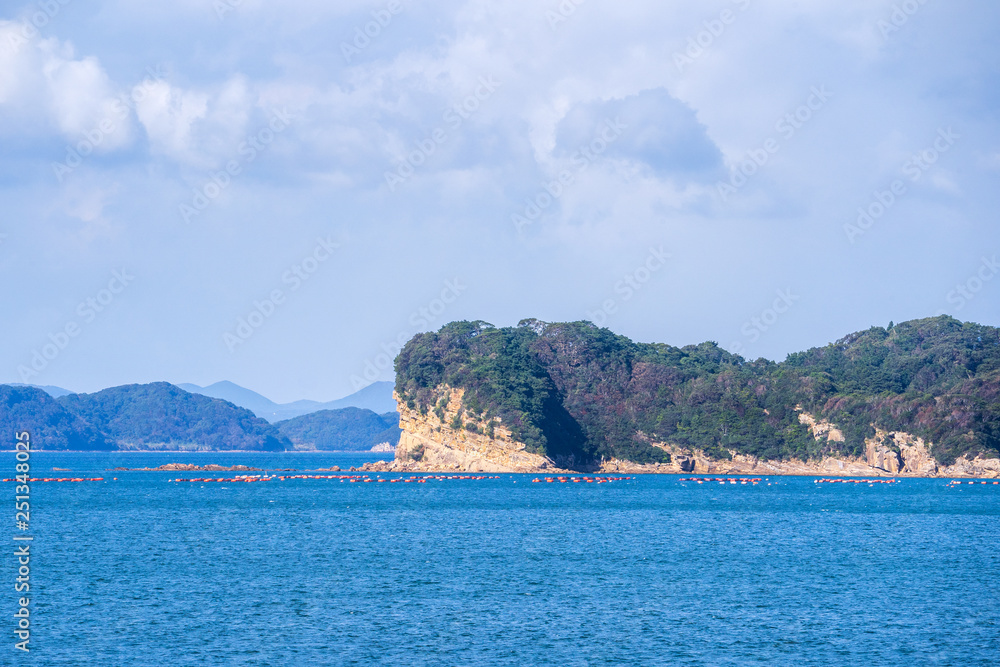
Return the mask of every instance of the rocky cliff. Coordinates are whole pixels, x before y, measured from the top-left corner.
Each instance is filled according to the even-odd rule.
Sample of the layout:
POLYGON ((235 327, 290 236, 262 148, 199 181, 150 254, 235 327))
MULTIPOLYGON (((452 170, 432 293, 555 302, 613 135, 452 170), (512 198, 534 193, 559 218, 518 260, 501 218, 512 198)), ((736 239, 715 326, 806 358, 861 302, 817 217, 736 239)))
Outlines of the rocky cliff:
MULTIPOLYGON (((701 451, 660 442, 650 443, 670 454, 670 463, 638 464, 627 460, 611 459, 591 468, 601 472, 790 475, 947 477, 973 477, 1000 478, 1000 459, 960 458, 951 466, 941 466, 930 453, 929 445, 920 438, 904 432, 892 432, 876 429, 874 436, 866 440, 864 457, 825 457, 820 460, 765 460, 732 451, 729 459, 714 458, 701 451)), ((502 424, 494 425, 492 436, 468 430, 464 421, 459 429, 455 427, 461 419, 463 390, 444 388, 448 402, 439 411, 423 414, 399 401, 401 435, 394 463, 377 465, 381 469, 486 472, 548 472, 559 470, 550 459, 524 451, 524 444, 516 441, 502 424)), ((800 412, 799 419, 818 441, 842 441, 844 436, 835 424, 821 420, 806 412, 800 412)))
MULTIPOLYGON (((442 386, 463 390, 462 407, 473 422, 467 426, 487 435, 486 425, 497 417, 526 451, 546 455, 562 467, 593 466, 612 460, 663 466, 672 463, 662 443, 719 461, 808 461, 810 467, 827 458, 905 474, 932 474, 934 466, 954 466, 958 470, 989 469, 985 461, 1000 458, 1000 329, 941 316, 855 332, 825 346, 791 354, 782 362, 743 359, 710 342, 683 346, 637 342, 586 322, 549 323, 528 319, 513 327, 496 327, 484 322, 454 322, 409 340, 395 360, 397 396, 411 409, 426 417, 440 407, 442 386)), ((433 432, 433 438, 445 438, 444 429, 433 432)))
POLYGON ((397 397, 402 432, 395 453, 397 468, 428 470, 455 470, 481 472, 531 472, 555 469, 554 463, 548 458, 525 451, 525 444, 514 440, 509 429, 505 428, 499 418, 495 418, 491 436, 481 432, 481 426, 461 418, 463 390, 447 388, 441 390, 446 397, 436 410, 423 414, 417 409, 411 409, 397 397))
MULTIPOLYGON (((731 451, 729 460, 712 458, 700 450, 692 450, 664 443, 653 443, 671 454, 671 463, 640 466, 627 461, 612 460, 602 463, 602 470, 609 472, 640 472, 720 474, 813 475, 857 476, 962 477, 1000 478, 1000 459, 973 458, 959 457, 952 466, 941 466, 930 453, 929 445, 920 438, 905 432, 890 432, 876 428, 874 436, 865 440, 865 457, 825 457, 820 460, 765 460, 731 451)), ((838 426, 801 411, 798 420, 806 425, 817 441, 843 442, 844 437, 838 426)))

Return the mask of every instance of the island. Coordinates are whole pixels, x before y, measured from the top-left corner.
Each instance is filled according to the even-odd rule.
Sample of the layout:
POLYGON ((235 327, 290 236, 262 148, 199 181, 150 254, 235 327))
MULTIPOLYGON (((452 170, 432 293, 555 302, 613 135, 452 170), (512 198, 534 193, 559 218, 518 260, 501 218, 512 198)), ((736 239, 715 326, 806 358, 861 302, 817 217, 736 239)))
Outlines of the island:
POLYGON ((395 364, 401 434, 393 461, 368 464, 370 470, 450 470, 496 472, 582 471, 959 477, 1000 477, 1000 329, 940 316, 878 327, 848 335, 828 345, 789 355, 783 362, 744 359, 709 342, 679 348, 660 343, 638 343, 588 322, 548 323, 533 319, 502 329, 480 321, 453 322, 434 332, 415 335, 401 350, 395 364))

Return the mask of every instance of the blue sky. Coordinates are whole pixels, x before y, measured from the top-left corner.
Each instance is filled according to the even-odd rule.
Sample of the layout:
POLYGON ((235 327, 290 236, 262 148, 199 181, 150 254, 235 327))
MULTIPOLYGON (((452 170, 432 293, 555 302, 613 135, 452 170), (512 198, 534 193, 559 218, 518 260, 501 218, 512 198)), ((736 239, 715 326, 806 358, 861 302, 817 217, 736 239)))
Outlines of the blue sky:
POLYGON ((528 316, 550 321, 589 319, 635 339, 683 345, 711 339, 748 357, 779 358, 868 326, 943 313, 1000 326, 998 111, 1000 6, 984 1, 900 0, 652 2, 354 2, 185 0, 169 3, 52 1, 6 6, 0 19, 1 264, 4 325, 0 378, 90 391, 117 384, 162 380, 208 384, 226 378, 278 400, 337 398, 374 379, 392 379, 388 360, 409 336, 456 319, 480 319, 506 326, 528 316))

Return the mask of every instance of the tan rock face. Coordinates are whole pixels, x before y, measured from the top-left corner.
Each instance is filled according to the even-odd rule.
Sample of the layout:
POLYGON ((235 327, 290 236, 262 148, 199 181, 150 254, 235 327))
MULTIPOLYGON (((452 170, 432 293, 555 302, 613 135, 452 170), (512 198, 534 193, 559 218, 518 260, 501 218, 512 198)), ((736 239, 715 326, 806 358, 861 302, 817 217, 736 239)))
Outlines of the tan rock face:
POLYGON ((959 457, 953 465, 943 468, 939 476, 948 477, 959 477, 963 476, 989 478, 1000 478, 1000 459, 984 459, 978 456, 974 459, 970 460, 965 457, 959 457))
MULTIPOLYGON (((958 459, 953 466, 941 467, 930 453, 930 446, 917 436, 902 432, 888 432, 877 428, 875 436, 865 441, 865 456, 860 459, 826 457, 820 461, 783 460, 779 461, 762 460, 733 451, 731 460, 714 460, 700 450, 693 450, 662 442, 651 442, 671 454, 671 463, 641 464, 615 459, 600 462, 599 472, 726 474, 950 477, 1000 477, 1000 459, 958 459)), ((461 409, 462 389, 442 388, 448 399, 441 418, 431 410, 424 416, 398 400, 402 432, 393 463, 377 465, 388 471, 545 472, 559 472, 553 460, 524 451, 524 444, 515 440, 510 431, 501 424, 495 424, 493 437, 450 426, 461 409)), ((800 422, 807 425, 816 439, 843 443, 844 435, 833 423, 821 421, 806 412, 800 412, 800 422)))
MULTIPOLYGON (((876 429, 876 435, 866 441, 866 453, 864 459, 826 457, 820 461, 782 460, 778 461, 760 460, 755 457, 731 451, 732 460, 714 460, 699 450, 692 450, 666 443, 651 443, 671 453, 671 463, 641 465, 626 461, 613 460, 604 462, 600 470, 607 472, 723 474, 788 475, 827 475, 850 476, 971 477, 1000 478, 1000 459, 973 459, 959 458, 953 466, 941 467, 930 453, 930 448, 921 438, 905 432, 892 432, 876 429)), ((809 426, 817 440, 843 441, 843 433, 832 424, 816 420, 811 414, 801 413, 800 421, 809 426)))
POLYGON ((930 453, 930 449, 923 439, 908 433, 895 431, 890 432, 876 428, 875 436, 866 440, 866 459, 869 464, 895 473, 924 476, 935 476, 938 472, 938 464, 930 453))
POLYGON ((833 442, 845 442, 845 437, 842 432, 831 423, 826 421, 817 420, 814 416, 806 412, 802 412, 800 407, 796 407, 800 412, 799 417, 799 421, 807 426, 814 437, 818 440, 825 440, 833 442))
POLYGON ((873 467, 881 469, 894 474, 899 472, 904 466, 900 452, 894 450, 885 445, 877 444, 872 441, 866 441, 866 462, 873 467))
POLYGON ((804 475, 889 476, 889 471, 869 465, 866 461, 828 457, 821 461, 781 460, 761 460, 752 456, 730 451, 731 460, 714 460, 700 450, 693 450, 666 443, 652 443, 671 453, 671 462, 667 464, 649 464, 641 465, 626 461, 613 460, 602 463, 601 470, 607 472, 721 474, 782 475, 804 475))
POLYGON ((514 440, 509 430, 498 423, 494 425, 494 434, 492 438, 484 434, 472 432, 464 428, 456 429, 450 426, 460 410, 464 390, 444 388, 448 398, 448 404, 442 407, 443 420, 432 410, 422 416, 418 410, 408 408, 396 395, 402 432, 395 456, 397 462, 413 462, 426 469, 449 469, 476 472, 533 472, 537 470, 556 469, 551 459, 524 451, 524 444, 514 440))

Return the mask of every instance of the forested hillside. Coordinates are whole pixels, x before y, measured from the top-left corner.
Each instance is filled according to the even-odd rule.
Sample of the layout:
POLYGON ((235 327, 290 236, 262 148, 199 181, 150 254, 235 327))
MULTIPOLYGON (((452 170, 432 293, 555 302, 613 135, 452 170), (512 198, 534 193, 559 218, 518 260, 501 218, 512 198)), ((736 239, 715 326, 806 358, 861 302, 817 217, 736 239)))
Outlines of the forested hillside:
POLYGON ((353 407, 334 410, 323 410, 276 423, 275 427, 294 444, 311 446, 318 450, 353 451, 368 451, 376 444, 385 443, 395 446, 399 439, 399 415, 393 412, 380 415, 370 410, 353 407))
POLYGON ((71 394, 54 399, 40 388, 0 385, 0 421, 8 431, 8 437, 12 440, 14 431, 26 430, 31 433, 33 445, 36 449, 87 451, 129 449, 197 449, 282 451, 292 444, 272 426, 249 411, 222 400, 188 393, 171 384, 161 383, 115 387, 91 394, 71 394))
POLYGON ((86 451, 112 450, 116 447, 101 433, 79 417, 68 411, 42 389, 26 386, 0 385, 0 422, 4 429, 3 436, 8 444, 7 448, 13 448, 14 432, 27 431, 31 434, 31 444, 34 449, 86 451))
POLYGON ((949 464, 959 455, 996 454, 1000 444, 1000 330, 939 316, 852 334, 827 346, 791 355, 782 363, 746 360, 711 343, 682 347, 634 342, 586 322, 550 324, 526 319, 516 327, 496 328, 484 322, 454 322, 437 332, 415 335, 396 358, 397 392, 409 406, 428 414, 437 408, 445 386, 465 389, 464 415, 455 426, 489 433, 498 417, 531 452, 588 459, 615 457, 642 463, 669 458, 653 441, 702 449, 717 458, 728 458, 730 450, 767 459, 816 459, 826 454, 858 456, 876 427, 911 432, 933 443, 932 453, 939 462, 949 464), (845 442, 818 442, 800 422, 798 407, 837 424, 845 432, 845 442))
POLYGON ((144 385, 125 385, 90 394, 71 394, 57 399, 60 404, 102 432, 120 448, 146 448, 162 445, 195 445, 203 449, 281 451, 291 444, 274 427, 248 410, 219 399, 189 393, 169 383, 158 382, 144 385))

